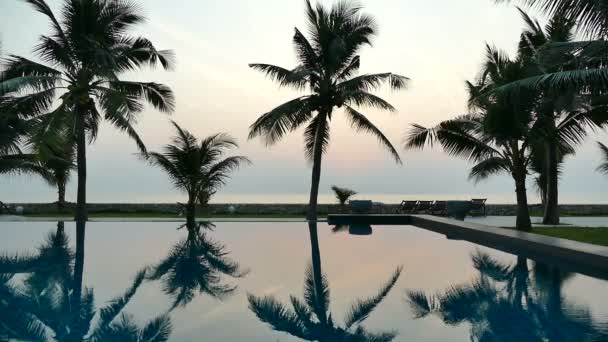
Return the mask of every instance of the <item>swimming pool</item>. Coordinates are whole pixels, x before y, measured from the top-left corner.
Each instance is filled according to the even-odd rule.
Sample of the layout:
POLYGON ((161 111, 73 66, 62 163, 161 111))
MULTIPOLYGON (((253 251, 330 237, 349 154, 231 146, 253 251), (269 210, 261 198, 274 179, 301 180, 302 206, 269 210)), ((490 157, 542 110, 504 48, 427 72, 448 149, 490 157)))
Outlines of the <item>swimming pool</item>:
POLYGON ((100 340, 139 341, 153 334, 174 341, 297 341, 301 340, 354 341, 463 341, 477 340, 566 341, 608 340, 608 281, 566 271, 555 265, 539 263, 465 241, 449 240, 443 235, 412 226, 374 226, 371 230, 336 229, 324 223, 311 225, 294 222, 216 223, 212 230, 203 230, 200 235, 177 229, 178 224, 164 222, 88 222, 83 245, 76 249, 75 223, 23 222, 1 222, 0 227, 0 273, 0 335, 19 336, 24 339, 30 334, 43 334, 53 341, 94 334, 100 340), (74 315, 75 307, 80 307, 80 315, 74 315), (358 310, 351 311, 354 302, 358 310))

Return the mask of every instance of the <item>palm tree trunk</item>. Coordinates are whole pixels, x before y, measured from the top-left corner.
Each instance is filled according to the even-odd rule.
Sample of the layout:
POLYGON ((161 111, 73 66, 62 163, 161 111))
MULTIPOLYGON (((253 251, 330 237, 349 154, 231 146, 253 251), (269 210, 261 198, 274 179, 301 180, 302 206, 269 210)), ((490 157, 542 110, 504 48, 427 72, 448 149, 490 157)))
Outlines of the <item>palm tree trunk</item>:
POLYGON ((543 224, 558 225, 560 222, 558 198, 558 152, 557 145, 552 142, 547 142, 546 145, 547 160, 546 167, 546 177, 547 181, 545 209, 543 221, 543 224))
POLYGON ((187 218, 186 224, 188 229, 193 231, 196 227, 196 203, 194 199, 189 199, 189 200, 186 206, 186 220, 187 218))
MULTIPOLYGON (((314 284, 316 296, 317 300, 321 298, 323 291, 321 261, 319 242, 318 240, 317 223, 316 221, 308 221, 310 238, 311 247, 311 251, 312 267, 314 284)), ((327 317, 325 317, 325 312, 318 312, 319 318, 323 325, 327 323, 327 317)), ((321 303, 317 303, 318 307, 322 307, 321 303)))
POLYGON ((326 127, 326 113, 320 114, 320 119, 317 127, 315 139, 315 144, 313 148, 313 165, 312 174, 310 195, 307 219, 309 221, 317 221, 317 213, 318 195, 320 180, 323 149, 323 133, 326 127))
POLYGON ((66 208, 65 207, 65 191, 66 185, 65 181, 61 180, 59 180, 57 184, 58 198, 57 207, 59 211, 61 211, 66 208))
POLYGON ((64 232, 64 229, 65 225, 64 221, 58 221, 57 224, 57 229, 56 233, 59 234, 64 232))
MULTIPOLYGON (((76 313, 80 312, 80 307, 82 295, 84 263, 85 251, 85 229, 86 221, 76 221, 76 248, 74 268, 74 274, 72 287, 73 293, 71 298, 72 312, 76 313)), ((74 316, 79 316, 75 314, 74 316)))
POLYGON ((76 131, 77 155, 77 191, 76 214, 75 220, 78 222, 83 222, 87 221, 88 217, 86 205, 86 180, 87 176, 86 155, 86 133, 84 121, 85 111, 80 107, 76 107, 76 122, 75 127, 76 131))
POLYGON ((527 200, 526 181, 525 171, 519 171, 514 175, 516 186, 517 209, 516 218, 516 229, 522 231, 530 231, 532 226, 531 227, 531 223, 528 204, 527 200))

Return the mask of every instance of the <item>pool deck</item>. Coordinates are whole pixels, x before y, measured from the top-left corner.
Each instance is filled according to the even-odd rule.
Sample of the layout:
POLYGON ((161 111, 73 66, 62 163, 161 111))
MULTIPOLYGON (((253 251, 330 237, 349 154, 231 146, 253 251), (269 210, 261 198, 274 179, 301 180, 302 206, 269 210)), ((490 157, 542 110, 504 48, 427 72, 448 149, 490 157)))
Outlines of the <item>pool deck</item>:
POLYGON ((523 256, 541 262, 557 264, 566 269, 608 280, 608 247, 601 246, 530 233, 444 218, 427 215, 328 215, 328 224, 346 224, 353 223, 375 225, 410 225, 436 232, 444 235, 450 240, 464 240, 512 254, 523 256))

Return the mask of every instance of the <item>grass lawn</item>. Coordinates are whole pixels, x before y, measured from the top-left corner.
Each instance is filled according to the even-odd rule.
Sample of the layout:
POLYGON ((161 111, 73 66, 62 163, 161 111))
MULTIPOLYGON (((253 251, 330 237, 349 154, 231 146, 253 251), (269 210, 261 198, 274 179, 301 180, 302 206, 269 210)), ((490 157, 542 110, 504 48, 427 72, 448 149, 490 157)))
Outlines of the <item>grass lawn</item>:
POLYGON ((608 246, 608 228, 597 228, 575 227, 533 227, 533 233, 560 238, 604 246, 608 246))

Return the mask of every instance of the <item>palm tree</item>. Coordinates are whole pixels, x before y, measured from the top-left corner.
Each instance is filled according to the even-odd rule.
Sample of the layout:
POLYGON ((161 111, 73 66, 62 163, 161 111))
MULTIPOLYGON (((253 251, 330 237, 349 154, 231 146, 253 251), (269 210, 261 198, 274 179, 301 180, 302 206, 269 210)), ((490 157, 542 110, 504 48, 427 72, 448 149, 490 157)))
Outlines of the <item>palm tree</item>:
POLYGON ((390 278, 374 296, 366 299, 358 299, 351 307, 345 319, 343 327, 337 326, 333 320, 330 310, 330 289, 328 280, 321 270, 320 252, 318 243, 316 222, 309 222, 309 228, 311 235, 312 263, 307 266, 305 273, 304 300, 301 300, 294 296, 290 296, 292 309, 284 305, 272 296, 258 297, 252 294, 248 294, 249 308, 261 321, 269 325, 273 330, 287 333, 298 338, 309 341, 333 342, 338 341, 359 341, 364 342, 379 341, 392 341, 396 336, 396 332, 385 332, 377 333, 371 332, 364 328, 362 324, 391 291, 400 276, 402 268, 398 267, 390 278))
MULTIPOLYGON (((544 32, 538 22, 524 15, 528 27, 522 36, 520 47, 520 56, 529 63, 531 73, 520 79, 499 87, 497 91, 513 93, 521 88, 534 89, 542 92, 537 113, 545 122, 543 132, 539 132, 544 139, 545 160, 541 179, 548 183, 541 188, 546 190, 544 224, 559 224, 558 191, 559 164, 563 157, 557 149, 557 140, 563 140, 564 136, 558 127, 557 121, 561 120, 571 126, 566 139, 572 148, 580 143, 587 133, 587 128, 605 125, 608 116, 605 112, 606 102, 603 96, 608 71, 605 67, 608 44, 605 39, 608 26, 608 17, 603 9, 602 1, 571 0, 521 0, 517 2, 539 9, 553 17, 544 32), (586 41, 574 41, 572 31, 574 23, 578 24, 586 35, 586 41), (586 109, 575 108, 582 95, 586 109), (568 122, 575 122, 574 126, 568 122)), ((509 0, 500 0, 497 2, 506 2, 509 0)))
POLYGON ((331 188, 334 192, 337 200, 340 206, 341 211, 343 212, 345 208, 346 203, 349 199, 351 197, 357 194, 357 192, 353 190, 346 188, 342 188, 334 185, 331 188))
POLYGON ((53 141, 40 141, 34 140, 33 143, 36 156, 37 155, 41 165, 49 176, 44 175, 43 178, 50 185, 56 187, 57 191, 57 207, 59 211, 65 209, 66 205, 65 195, 66 191, 66 186, 71 176, 71 172, 76 168, 75 157, 75 144, 69 135, 58 137, 53 141))
POLYGON ((388 139, 366 116, 355 108, 359 106, 391 111, 396 110, 390 103, 370 93, 386 83, 393 89, 401 89, 406 86, 408 78, 390 73, 356 75, 361 63, 359 52, 364 45, 371 45, 371 40, 376 34, 375 22, 372 17, 361 12, 362 8, 350 2, 342 1, 336 2, 329 11, 320 4, 315 7, 307 0, 306 5, 309 39, 296 28, 293 40, 299 64, 292 70, 268 64, 249 64, 252 68, 261 71, 281 86, 293 88, 300 91, 308 90, 308 94, 289 101, 264 114, 251 125, 249 138, 263 137, 268 146, 277 142, 287 133, 304 126, 305 153, 308 159, 312 161, 312 178, 308 212, 307 216, 308 220, 317 220, 317 201, 321 170, 322 155, 327 149, 330 139, 330 121, 336 108, 342 108, 355 130, 370 133, 378 138, 381 144, 387 148, 397 162, 401 162, 398 153, 388 139))
POLYGON ((147 276, 147 280, 161 280, 163 284, 163 291, 174 298, 171 310, 180 306, 184 307, 193 300, 197 292, 208 295, 214 298, 222 299, 232 294, 237 287, 224 281, 224 277, 242 278, 249 272, 241 268, 237 262, 229 258, 229 253, 225 246, 209 237, 206 233, 195 230, 188 230, 188 237, 174 246, 169 254, 157 264, 151 267, 147 276))
POLYGON ((471 324, 471 341, 480 341, 531 340, 538 341, 578 341, 603 340, 608 337, 606 329, 595 324, 588 310, 565 303, 557 288, 562 286, 564 278, 547 278, 544 266, 537 264, 531 273, 525 258, 517 257, 517 262, 513 264, 503 264, 487 254, 478 251, 472 258, 474 267, 479 273, 479 277, 471 283, 452 286, 442 294, 429 296, 421 291, 407 291, 407 299, 415 318, 421 318, 435 313, 445 324, 458 325, 465 322, 471 324), (534 274, 533 280, 530 273, 534 274))
POLYGON ((4 70, 0 78, 0 92, 5 93, 18 93, 10 109, 39 114, 40 120, 46 132, 53 132, 63 127, 69 127, 76 143, 76 154, 78 173, 78 188, 76 210, 76 221, 81 222, 87 221, 86 202, 86 155, 87 137, 90 143, 96 138, 101 120, 105 120, 134 139, 140 149, 144 152, 146 148, 133 127, 138 114, 144 109, 144 103, 148 103, 160 111, 171 112, 174 106, 174 95, 166 85, 150 82, 121 81, 119 77, 121 73, 159 64, 167 70, 173 66, 173 56, 171 52, 157 50, 149 39, 130 35, 128 30, 145 21, 139 6, 132 2, 116 0, 65 0, 58 19, 44 0, 24 0, 49 20, 52 30, 50 35, 42 35, 35 51, 38 57, 46 64, 42 64, 23 57, 12 55, 6 58, 4 70))
POLYGON ((512 61, 505 54, 487 45, 487 55, 484 68, 477 84, 467 82, 470 97, 469 106, 476 113, 460 116, 451 120, 444 121, 430 129, 414 123, 406 138, 405 145, 406 149, 420 149, 438 142, 445 152, 453 156, 463 158, 475 163, 470 172, 469 178, 479 182, 493 175, 504 173, 511 175, 515 183, 517 203, 516 227, 520 230, 531 230, 531 224, 527 200, 526 185, 527 170, 530 162, 531 115, 532 95, 523 91, 515 103, 509 97, 498 94, 494 96, 483 96, 488 90, 500 85, 523 73, 523 65, 517 61, 512 61))
POLYGON ((108 304, 96 310, 94 303, 94 294, 92 289, 77 291, 74 287, 75 270, 74 263, 75 254, 69 247, 69 240, 64 232, 62 224, 58 224, 57 231, 49 234, 45 242, 38 248, 38 252, 35 256, 26 255, 13 257, 12 266, 5 257, 0 262, 0 335, 6 336, 10 339, 38 341, 112 341, 116 340, 137 342, 142 341, 167 341, 171 332, 171 322, 169 316, 164 314, 150 321, 143 327, 138 327, 134 322, 131 315, 124 313, 124 309, 133 297, 145 278, 146 270, 138 272, 133 283, 125 293, 110 300, 108 304), (13 277, 17 273, 26 273, 25 278, 20 282, 13 277), (78 306, 74 306, 76 293, 83 295, 78 301, 78 306), (24 268, 26 259, 30 265, 24 268), (52 331, 52 337, 47 333, 52 331))
MULTIPOLYGON (((535 109, 538 123, 537 135, 539 139, 538 143, 532 144, 533 153, 538 155, 537 160, 533 165, 541 168, 538 179, 547 183, 540 186, 544 196, 545 211, 543 220, 544 224, 559 224, 558 190, 560 169, 566 155, 574 154, 576 146, 582 143, 588 131, 602 125, 606 120, 604 110, 598 107, 593 110, 589 110, 593 96, 576 88, 564 89, 543 88, 538 90, 539 99, 535 109)), ((529 73, 526 77, 554 70, 569 70, 575 68, 574 55, 567 51, 557 51, 552 54, 555 66, 547 66, 540 52, 545 47, 554 44, 569 44, 573 39, 573 33, 574 21, 564 17, 560 12, 554 15, 544 29, 537 21, 520 10, 522 16, 527 27, 522 34, 519 46, 519 57, 526 65, 529 73)))
POLYGON ((597 171, 602 172, 600 173, 608 174, 608 147, 602 143, 598 141, 598 145, 601 151, 602 155, 602 162, 599 167, 598 165, 597 171))
POLYGON ((221 159, 227 150, 238 147, 237 143, 227 134, 221 133, 210 136, 200 141, 189 132, 174 122, 172 122, 178 134, 173 138, 172 143, 165 146, 163 153, 152 152, 143 156, 153 165, 159 167, 169 175, 175 187, 186 193, 188 197, 186 208, 188 230, 196 227, 196 203, 205 206, 213 195, 226 183, 231 173, 244 163, 251 163, 245 156, 233 156, 221 159))

